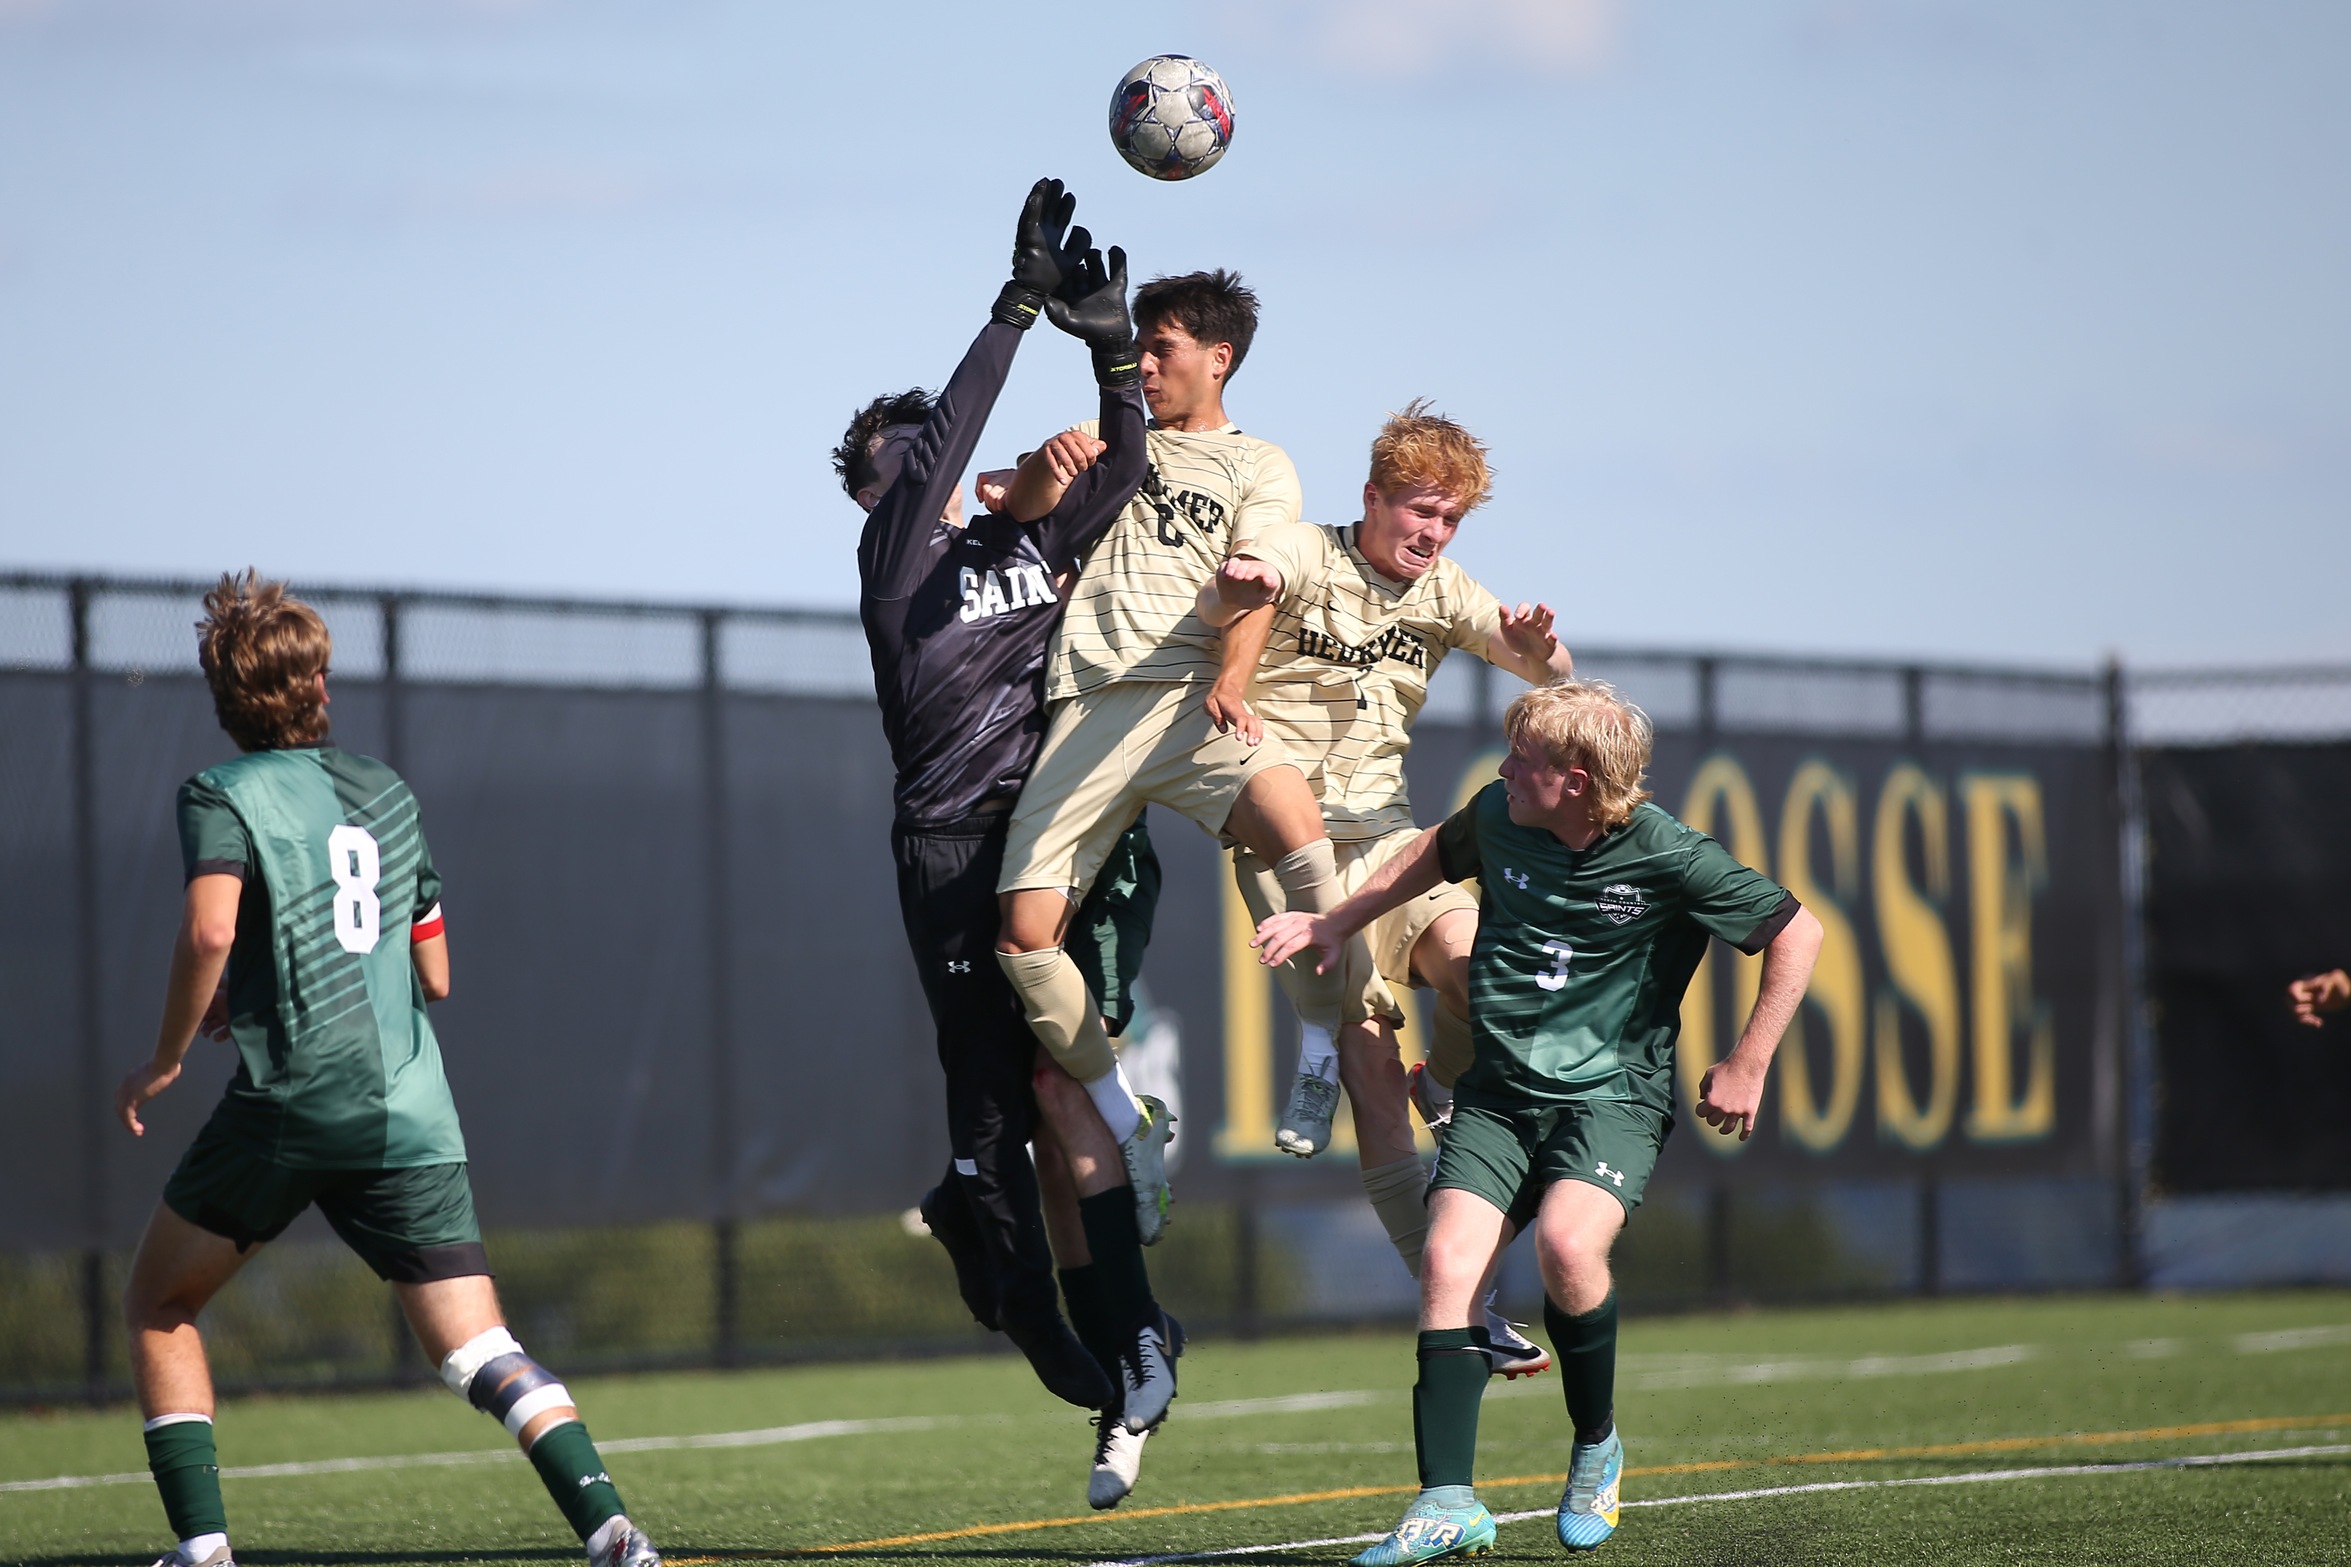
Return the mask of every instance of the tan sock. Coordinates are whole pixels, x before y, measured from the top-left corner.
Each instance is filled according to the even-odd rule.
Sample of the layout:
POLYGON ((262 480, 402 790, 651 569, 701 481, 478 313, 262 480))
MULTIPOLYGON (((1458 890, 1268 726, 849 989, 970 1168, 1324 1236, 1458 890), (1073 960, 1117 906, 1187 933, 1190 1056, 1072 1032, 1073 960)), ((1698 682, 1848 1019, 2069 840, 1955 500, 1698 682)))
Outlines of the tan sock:
POLYGON ((1427 1057, 1427 1070, 1438 1085, 1449 1092, 1475 1058, 1470 1022, 1465 1018, 1456 1017, 1440 998, 1431 997, 1428 1007, 1432 1037, 1427 1057))
POLYGON ((1081 1083, 1090 1083, 1116 1070, 1116 1057, 1081 972, 1059 947, 1025 953, 997 953, 999 964, 1020 997, 1026 1018, 1039 1040, 1059 1064, 1081 1083))
POLYGON ((1411 1275, 1418 1278, 1428 1230, 1426 1199, 1428 1172, 1417 1157, 1360 1170, 1362 1186, 1387 1234, 1411 1275))
MULTIPOLYGON (((1324 913, 1342 901, 1332 844, 1322 838, 1282 858, 1271 867, 1287 910, 1324 913)), ((1344 963, 1334 964, 1329 974, 1315 974, 1310 956, 1292 959, 1277 971, 1277 978, 1302 1020, 1335 1034, 1339 1025, 1346 978, 1344 963)))

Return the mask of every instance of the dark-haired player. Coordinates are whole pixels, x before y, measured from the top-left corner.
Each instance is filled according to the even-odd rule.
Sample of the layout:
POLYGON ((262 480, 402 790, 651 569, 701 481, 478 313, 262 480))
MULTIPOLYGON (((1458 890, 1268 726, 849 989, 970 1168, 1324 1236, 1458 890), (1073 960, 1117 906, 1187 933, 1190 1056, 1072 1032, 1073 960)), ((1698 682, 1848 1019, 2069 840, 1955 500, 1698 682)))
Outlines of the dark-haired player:
POLYGON ((1697 1114, 1720 1132, 1750 1135, 1772 1054, 1802 998, 1821 942, 1821 926, 1790 894, 1651 803, 1643 786, 1654 737, 1647 717, 1603 684, 1566 681, 1525 692, 1508 707, 1502 775, 1442 826, 1423 833, 1327 917, 1280 913, 1258 927, 1266 962, 1302 955, 1337 966, 1348 939, 1377 917, 1444 882, 1479 881, 1479 924, 1469 977, 1475 1060, 1457 1081, 1454 1108, 1430 1191, 1413 1419, 1422 1490, 1391 1535, 1355 1558, 1356 1567, 1397 1567, 1490 1547, 1495 1522, 1471 1489, 1477 1418, 1489 1367, 1471 1326, 1477 1293, 1496 1252, 1514 1229, 1534 1225, 1552 1337, 1573 1429, 1569 1479, 1556 1513, 1557 1538, 1570 1551, 1595 1548, 1616 1529, 1623 1458, 1613 1407, 1617 1312, 1608 1254, 1643 1192, 1673 1120, 1674 1053, 1683 995, 1713 937, 1765 956, 1757 1000, 1736 1046, 1702 1078, 1697 1114))
MULTIPOLYGON (((997 963, 996 883, 1008 825, 1039 748, 1046 650, 1063 608, 1058 587, 1125 505, 1143 475, 1143 412, 1121 252, 1088 252, 1085 231, 1068 229, 1074 200, 1051 180, 1032 189, 1017 228, 1012 273, 983 328, 941 394, 877 399, 854 419, 834 459, 844 488, 868 514, 858 549, 863 619, 896 775, 893 844, 904 923, 936 1025, 947 1086, 952 1163, 921 1211, 956 1263, 960 1286, 977 1319, 1012 1336, 1056 1395, 1103 1413, 1103 1438, 1144 1431, 1163 1418, 1175 1384, 1163 1351, 1174 1332, 1150 1293, 1121 1152, 1082 1077, 1114 1076, 1096 1064, 1044 1057, 997 963), (1101 438, 1055 438, 1045 451, 1056 495, 1032 509, 1019 494, 963 525, 960 484, 1024 331, 1042 313, 1089 344, 1101 393, 1101 438), (1036 1178, 1026 1146, 1041 1128, 1074 1186, 1088 1254, 1064 1275, 1078 1334, 1061 1317, 1036 1178)), ((1166 1110, 1151 1100, 1143 1112, 1163 1123, 1166 1110)), ((1132 832, 1132 811, 1112 837, 1132 832)))
MULTIPOLYGON (((1197 614, 1195 595, 1234 550, 1271 525, 1296 521, 1301 503, 1296 471, 1282 449, 1243 433, 1227 416, 1222 393, 1255 337, 1258 301, 1236 275, 1218 270, 1157 279, 1136 292, 1143 393, 1153 415, 1143 487, 1087 562, 1071 594, 1047 679, 1051 727, 1009 831, 1003 878, 1002 962, 1040 1039, 1063 1060, 1096 1062, 1098 1103, 1128 1156, 1142 1241, 1156 1242, 1166 1220, 1163 1150, 1170 1128, 1128 1109, 1076 966, 1061 949, 1073 905, 1131 817, 1149 801, 1183 813, 1214 836, 1246 846, 1269 866, 1287 908, 1325 909, 1338 899, 1333 853, 1304 773, 1277 743, 1250 744, 1208 699, 1219 667, 1220 634, 1197 614)), ((1302 1055, 1333 1059, 1340 1009, 1340 977, 1293 968, 1280 976, 1303 1020, 1302 1055)), ((1059 483, 1036 458, 1024 465, 1015 491, 1050 499, 1059 483)))
POLYGON ((156 1567, 232 1567, 214 1438, 215 1400, 196 1316, 251 1255, 313 1204, 378 1276, 392 1283, 407 1320, 449 1387, 512 1432, 597 1567, 658 1567, 658 1553, 630 1520, 566 1388, 523 1350, 504 1324, 475 1219, 460 1128, 425 1005, 450 987, 440 888, 409 787, 386 765, 326 743, 329 632, 310 607, 248 572, 207 593, 198 651, 221 724, 244 754, 183 784, 177 812, 188 881, 156 1048, 117 1088, 116 1112, 131 1134, 144 1135, 138 1109, 171 1085, 225 975, 226 1020, 240 1063, 222 1100, 171 1176, 133 1262, 124 1310, 150 1465, 179 1544, 156 1567))

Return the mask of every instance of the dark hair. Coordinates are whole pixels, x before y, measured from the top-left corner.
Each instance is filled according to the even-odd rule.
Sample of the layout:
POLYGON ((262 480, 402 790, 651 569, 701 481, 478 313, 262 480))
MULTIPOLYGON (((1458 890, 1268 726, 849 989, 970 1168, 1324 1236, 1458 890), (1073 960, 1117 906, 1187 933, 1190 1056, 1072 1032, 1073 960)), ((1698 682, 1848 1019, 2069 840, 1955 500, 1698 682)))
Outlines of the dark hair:
POLYGON ((1172 322, 1205 347, 1224 342, 1232 347, 1232 356, 1226 378, 1237 372, 1253 340, 1258 321, 1258 299, 1235 272, 1218 270, 1155 278, 1134 291, 1132 311, 1139 333, 1146 333, 1163 322, 1172 322))
POLYGON ((262 579, 250 568, 240 575, 225 574, 204 599, 205 617, 197 623, 199 662, 212 693, 218 722, 241 749, 247 752, 314 745, 325 736, 329 720, 315 678, 328 668, 332 639, 316 610, 287 593, 283 583, 262 579))
POLYGON ((831 461, 844 489, 852 499, 877 477, 873 461, 873 447, 882 430, 891 426, 925 423, 936 404, 932 395, 917 386, 902 393, 875 398, 853 417, 840 445, 831 452, 831 461))

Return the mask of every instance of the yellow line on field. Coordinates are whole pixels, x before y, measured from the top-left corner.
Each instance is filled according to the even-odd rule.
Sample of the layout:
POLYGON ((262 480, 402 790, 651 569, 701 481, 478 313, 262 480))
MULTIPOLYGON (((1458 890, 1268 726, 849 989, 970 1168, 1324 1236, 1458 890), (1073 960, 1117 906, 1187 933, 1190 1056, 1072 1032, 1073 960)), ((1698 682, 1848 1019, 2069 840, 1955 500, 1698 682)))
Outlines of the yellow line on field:
MULTIPOLYGON (((1627 1467, 1626 1478, 1708 1473, 1762 1466, 1810 1465, 1977 1455, 2063 1445, 2109 1445, 2289 1429, 2351 1427, 2351 1414, 2264 1417, 2100 1432, 1992 1439, 1903 1447, 1890 1447, 1627 1467)), ((802 1559, 1111 1522, 1248 1510, 1417 1493, 1417 1485, 1354 1487, 1101 1512, 1080 1515, 989 1524, 786 1550, 729 1552, 665 1558, 677 1567, 698 1567, 734 1561, 802 1559)), ((1500 1488, 1563 1484, 1564 1473, 1553 1474, 1479 1479, 1480 1487, 1500 1488)))

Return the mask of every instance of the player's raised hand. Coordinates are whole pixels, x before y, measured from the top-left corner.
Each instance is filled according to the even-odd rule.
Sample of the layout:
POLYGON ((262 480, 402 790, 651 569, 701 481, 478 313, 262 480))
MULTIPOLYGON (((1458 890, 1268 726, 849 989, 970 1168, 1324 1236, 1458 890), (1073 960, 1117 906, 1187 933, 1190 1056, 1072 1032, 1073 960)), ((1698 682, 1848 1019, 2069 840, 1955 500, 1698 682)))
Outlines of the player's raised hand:
POLYGON ((1233 556, 1226 559, 1219 567, 1215 577, 1217 594, 1224 604, 1238 613, 1244 614, 1273 602, 1281 591, 1283 580, 1279 570, 1269 563, 1251 557, 1233 556))
POLYGON ((1036 320, 1049 296, 1066 284, 1070 261, 1065 239, 1075 207, 1075 199, 1057 179, 1041 179, 1032 187, 1025 200, 1017 228, 1010 277, 998 296, 991 318, 1024 330, 1036 320))
POLYGON ((1554 631, 1554 612, 1548 605, 1538 604, 1532 606, 1522 603, 1514 611, 1506 606, 1502 609, 1497 630, 1507 646, 1517 653, 1535 663, 1546 665, 1558 646, 1558 639, 1554 631))
POLYGON ((1760 1107, 1763 1085, 1763 1074, 1746 1072, 1730 1059, 1708 1067, 1701 1081, 1696 1113, 1699 1118, 1727 1137, 1734 1131, 1742 1142, 1751 1137, 1760 1107))
POLYGON ((1344 938, 1326 917, 1301 911, 1286 911, 1272 915, 1259 925, 1250 945, 1258 951, 1262 965, 1275 968, 1297 955, 1311 951, 1316 974, 1328 973, 1339 964, 1344 938))
POLYGON ((1056 326, 1086 342, 1091 350, 1099 385, 1115 387, 1137 384, 1140 375, 1134 328, 1127 301, 1126 254, 1114 245, 1106 254, 1090 247, 1090 237, 1082 227, 1071 233, 1072 249, 1085 245, 1063 289, 1045 304, 1046 313, 1056 326))
POLYGON ((139 1109, 171 1085, 179 1075, 180 1066, 176 1063, 164 1067, 150 1058, 128 1073, 118 1086, 115 1096, 115 1108, 117 1116, 133 1136, 143 1136, 145 1128, 138 1114, 139 1109))
POLYGON ((1043 443, 1038 450, 1057 484, 1066 486, 1094 465, 1107 449, 1107 443, 1074 428, 1060 432, 1043 443))
POLYGON ((2339 969, 2325 973, 2309 975, 2288 984, 2288 997, 2296 1020, 2306 1026, 2315 1028, 2324 1026, 2323 1014, 2338 1012, 2351 1005, 2351 973, 2339 969))
POLYGON ((1018 473, 1017 469, 982 470, 973 480, 974 494, 982 511, 992 513, 1001 513, 1012 484, 1018 473))

